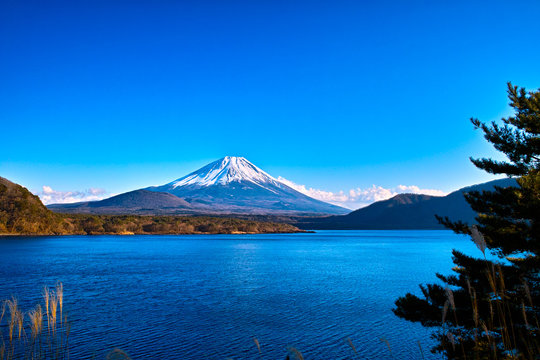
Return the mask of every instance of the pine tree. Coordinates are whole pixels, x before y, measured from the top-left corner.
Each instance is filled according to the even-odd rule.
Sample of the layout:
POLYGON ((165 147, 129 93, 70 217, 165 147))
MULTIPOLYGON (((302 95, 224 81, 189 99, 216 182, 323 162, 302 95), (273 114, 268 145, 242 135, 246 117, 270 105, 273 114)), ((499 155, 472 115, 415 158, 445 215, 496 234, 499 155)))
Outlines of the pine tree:
POLYGON ((540 170, 540 90, 529 92, 508 82, 508 97, 515 112, 513 116, 502 119, 502 124, 495 123, 487 124, 471 118, 472 125, 483 132, 485 139, 506 156, 508 161, 499 161, 484 158, 471 160, 475 166, 493 174, 504 174, 517 179, 517 186, 504 188, 496 187, 494 191, 470 192, 464 196, 477 215, 477 224, 465 224, 438 217, 440 222, 457 233, 469 234, 484 256, 475 258, 453 250, 454 274, 449 276, 436 274, 443 284, 420 285, 423 297, 416 296, 409 293, 397 300, 394 312, 397 316, 435 328, 434 337, 439 343, 432 351, 441 353, 451 359, 540 359, 540 170))

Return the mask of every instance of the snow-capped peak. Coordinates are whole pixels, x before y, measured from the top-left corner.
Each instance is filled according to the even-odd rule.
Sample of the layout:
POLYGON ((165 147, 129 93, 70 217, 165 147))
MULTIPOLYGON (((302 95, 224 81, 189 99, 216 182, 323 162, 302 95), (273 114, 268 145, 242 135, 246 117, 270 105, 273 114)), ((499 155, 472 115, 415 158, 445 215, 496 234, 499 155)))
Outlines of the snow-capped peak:
POLYGON ((223 158, 211 163, 196 171, 186 176, 174 181, 170 185, 174 188, 190 185, 199 186, 225 185, 234 182, 251 182, 262 186, 269 183, 280 186, 280 182, 265 172, 254 165, 243 157, 227 156, 223 158))

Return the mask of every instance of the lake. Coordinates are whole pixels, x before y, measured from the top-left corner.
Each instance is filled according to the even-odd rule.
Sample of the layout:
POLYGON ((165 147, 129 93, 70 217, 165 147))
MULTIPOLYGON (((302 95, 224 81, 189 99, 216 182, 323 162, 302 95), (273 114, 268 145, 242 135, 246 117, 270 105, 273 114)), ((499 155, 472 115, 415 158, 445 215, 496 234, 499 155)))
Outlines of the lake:
POLYGON ((391 311, 396 298, 408 292, 419 293, 418 283, 436 282, 435 273, 450 274, 452 247, 476 255, 481 255, 469 238, 447 231, 318 231, 310 234, 240 235, 13 237, 0 237, 0 300, 16 295, 23 309, 28 310, 42 300, 41 291, 44 285, 53 287, 58 280, 64 284, 64 308, 71 324, 70 346, 72 359, 96 357, 100 360, 109 349, 121 348, 137 359, 261 359, 253 338, 259 341, 263 359, 284 359, 290 346, 299 349, 306 359, 386 359, 391 357, 385 338, 396 359, 421 359, 419 341, 426 359, 441 358, 431 354, 430 329, 397 318, 391 311), (356 356, 346 341, 350 339, 358 351, 356 356))

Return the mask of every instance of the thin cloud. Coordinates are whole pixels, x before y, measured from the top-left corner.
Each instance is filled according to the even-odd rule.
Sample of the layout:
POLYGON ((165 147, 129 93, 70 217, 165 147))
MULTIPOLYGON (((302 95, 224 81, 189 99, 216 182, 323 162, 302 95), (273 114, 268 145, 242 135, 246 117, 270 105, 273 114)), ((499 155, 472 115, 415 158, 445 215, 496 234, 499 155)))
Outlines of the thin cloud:
POLYGON ((394 188, 386 188, 374 185, 368 188, 357 188, 346 191, 332 192, 319 189, 309 188, 304 185, 297 184, 289 180, 282 177, 278 177, 279 181, 296 190, 304 194, 313 198, 350 209, 357 209, 368 205, 374 202, 388 199, 398 194, 403 193, 425 194, 435 196, 443 196, 447 194, 441 190, 433 189, 424 189, 414 185, 399 185, 394 188))
POLYGON ((40 198, 44 204, 67 203, 101 200, 105 198, 107 193, 105 189, 97 188, 91 188, 86 190, 80 191, 58 191, 53 189, 49 186, 43 186, 42 191, 37 194, 40 198))
MULTIPOLYGON (((437 196, 443 196, 447 194, 441 190, 433 189, 424 189, 414 185, 399 185, 394 188, 386 188, 374 185, 368 188, 357 188, 346 191, 333 192, 314 188, 309 188, 305 185, 297 184, 289 180, 282 177, 278 177, 279 181, 296 190, 310 197, 350 209, 357 209, 368 205, 374 202, 388 199, 400 193, 408 193, 423 194, 437 196)), ((107 193, 105 189, 99 188, 92 188, 80 191, 61 191, 55 190, 49 186, 43 186, 42 191, 37 194, 44 204, 67 203, 102 200, 113 195, 107 193)))

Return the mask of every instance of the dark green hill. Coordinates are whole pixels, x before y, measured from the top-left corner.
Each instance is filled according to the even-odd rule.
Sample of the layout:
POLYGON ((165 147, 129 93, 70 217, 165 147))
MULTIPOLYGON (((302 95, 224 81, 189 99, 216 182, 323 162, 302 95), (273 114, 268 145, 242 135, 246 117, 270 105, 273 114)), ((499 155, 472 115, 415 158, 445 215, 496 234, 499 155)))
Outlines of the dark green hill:
MULTIPOLYGON (((94 214, 131 214, 135 215, 156 214, 169 214, 173 213, 182 214, 191 214, 193 206, 186 201, 172 194, 145 190, 135 190, 98 201, 93 201, 63 204, 54 204, 47 206, 50 210, 63 213, 94 214)), ((212 212, 208 208, 207 213, 212 212)))
POLYGON ((0 234, 24 233, 25 234, 53 234, 57 232, 63 220, 59 215, 53 213, 44 206, 39 198, 23 187, 4 178, 0 177, 0 234))
POLYGON ((515 179, 507 178, 471 186, 456 191, 442 197, 416 194, 399 194, 390 199, 377 202, 343 216, 336 216, 299 219, 295 225, 305 229, 350 229, 367 229, 445 229, 436 219, 434 215, 447 216, 454 221, 460 220, 470 224, 475 223, 476 214, 465 200, 463 194, 470 191, 477 191, 492 190, 494 186, 505 187, 517 185, 515 179))

